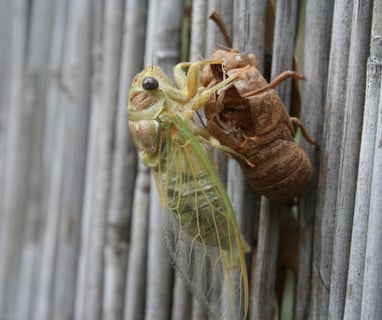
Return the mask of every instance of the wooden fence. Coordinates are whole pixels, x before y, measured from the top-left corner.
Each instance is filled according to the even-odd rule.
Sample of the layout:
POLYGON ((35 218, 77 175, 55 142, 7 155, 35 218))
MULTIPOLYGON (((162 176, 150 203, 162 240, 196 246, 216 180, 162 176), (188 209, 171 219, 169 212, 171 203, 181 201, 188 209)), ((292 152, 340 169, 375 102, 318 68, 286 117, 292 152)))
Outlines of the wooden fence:
MULTIPOLYGON (((193 61, 210 55, 223 41, 216 27, 208 18, 213 9, 221 13, 232 34, 234 49, 256 53, 261 70, 267 64, 265 50, 272 50, 271 79, 285 70, 292 69, 295 55, 306 79, 301 85, 301 119, 307 130, 320 144, 319 150, 301 141, 315 168, 313 180, 290 214, 290 204, 275 203, 259 196, 249 188, 236 162, 219 157, 219 163, 244 236, 254 247, 248 258, 251 291, 249 319, 347 319, 381 319, 382 315, 382 102, 381 94, 382 48, 382 0, 376 0, 280 0, 276 2, 274 20, 265 0, 208 1, 122 0, 66 0, 3 0, 0 4, 0 320, 49 319, 122 319, 129 320, 208 319, 204 309, 192 299, 181 281, 175 276, 161 242, 160 205, 147 168, 138 163, 135 148, 128 132, 126 107, 131 78, 146 65, 157 63, 170 75, 175 63, 185 59, 193 61)), ((291 82, 277 88, 288 109, 290 108, 291 82)))

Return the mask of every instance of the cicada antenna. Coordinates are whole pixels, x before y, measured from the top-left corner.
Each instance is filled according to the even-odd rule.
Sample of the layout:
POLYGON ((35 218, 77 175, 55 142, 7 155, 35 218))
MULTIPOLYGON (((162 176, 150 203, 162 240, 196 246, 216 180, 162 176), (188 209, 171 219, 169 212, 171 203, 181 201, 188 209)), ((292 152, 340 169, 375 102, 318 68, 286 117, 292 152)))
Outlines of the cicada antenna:
POLYGON ((227 46, 230 48, 232 48, 232 40, 225 23, 224 22, 224 21, 219 13, 215 11, 214 11, 210 14, 209 18, 212 20, 213 20, 220 30, 220 31, 222 34, 227 46))

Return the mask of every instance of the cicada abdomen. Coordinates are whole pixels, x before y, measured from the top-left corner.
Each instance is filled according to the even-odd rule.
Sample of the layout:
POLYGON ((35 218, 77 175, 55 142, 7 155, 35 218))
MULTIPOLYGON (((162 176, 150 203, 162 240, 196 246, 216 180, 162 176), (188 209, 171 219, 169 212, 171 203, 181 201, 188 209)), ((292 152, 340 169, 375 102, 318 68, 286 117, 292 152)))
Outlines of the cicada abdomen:
POLYGON ((227 75, 247 65, 251 65, 249 69, 238 77, 229 88, 216 94, 205 107, 208 131, 224 145, 243 155, 249 161, 237 159, 243 171, 249 182, 255 190, 271 199, 278 200, 290 199, 298 195, 305 189, 311 178, 312 172, 311 162, 306 154, 294 140, 296 127, 300 127, 305 137, 309 142, 316 144, 306 133, 298 119, 290 117, 277 93, 273 88, 279 83, 287 78, 291 77, 302 79, 303 77, 292 71, 286 71, 269 84, 257 69, 255 56, 251 54, 243 55, 235 51, 217 50, 212 57, 224 60, 225 70, 206 65, 203 75, 203 85, 209 86, 219 82, 227 75), (248 161, 253 165, 248 166, 248 161))
POLYGON ((186 233, 195 241, 195 240, 204 246, 211 246, 216 247, 222 250, 231 250, 234 248, 233 252, 237 251, 235 241, 235 230, 232 229, 230 223, 227 219, 227 215, 230 208, 227 208, 227 200, 216 185, 216 181, 212 180, 210 174, 198 157, 194 154, 190 152, 183 152, 183 150, 172 147, 173 152, 164 157, 161 165, 153 169, 153 173, 157 184, 163 184, 158 186, 158 189, 163 190, 162 200, 162 205, 170 211, 176 214, 176 220, 179 225, 177 229, 186 233))

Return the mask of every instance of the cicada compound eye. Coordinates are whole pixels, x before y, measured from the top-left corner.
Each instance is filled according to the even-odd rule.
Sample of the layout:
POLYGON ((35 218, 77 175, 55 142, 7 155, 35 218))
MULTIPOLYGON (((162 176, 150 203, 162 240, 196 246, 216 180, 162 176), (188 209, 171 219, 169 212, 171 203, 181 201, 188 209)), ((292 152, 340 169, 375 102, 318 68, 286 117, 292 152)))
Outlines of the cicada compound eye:
POLYGON ((157 79, 153 77, 145 77, 142 82, 142 88, 146 90, 154 90, 158 88, 159 87, 159 83, 157 79))

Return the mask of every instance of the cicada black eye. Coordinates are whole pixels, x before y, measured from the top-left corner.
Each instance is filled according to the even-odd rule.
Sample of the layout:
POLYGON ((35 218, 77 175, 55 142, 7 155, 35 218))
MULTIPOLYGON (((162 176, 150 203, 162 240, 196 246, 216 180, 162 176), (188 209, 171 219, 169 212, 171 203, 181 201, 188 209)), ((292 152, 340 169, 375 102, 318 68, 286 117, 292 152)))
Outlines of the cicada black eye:
POLYGON ((158 88, 159 87, 159 83, 157 79, 153 77, 145 77, 142 82, 142 88, 146 90, 154 90, 158 88))

